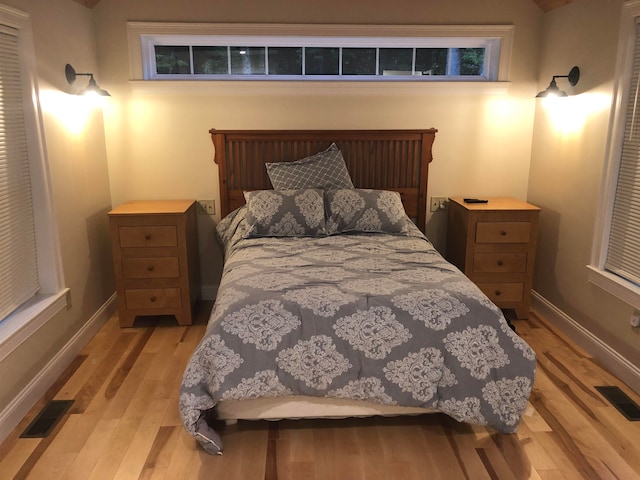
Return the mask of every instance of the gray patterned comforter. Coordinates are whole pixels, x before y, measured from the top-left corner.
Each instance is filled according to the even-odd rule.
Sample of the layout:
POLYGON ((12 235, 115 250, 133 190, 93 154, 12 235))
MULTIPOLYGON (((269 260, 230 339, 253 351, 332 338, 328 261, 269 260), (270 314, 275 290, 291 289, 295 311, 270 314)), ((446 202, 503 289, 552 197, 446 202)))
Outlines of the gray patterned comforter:
POLYGON ((205 414, 220 400, 267 397, 296 394, 365 400, 379 403, 434 408, 462 422, 486 425, 505 433, 516 431, 532 387, 537 359, 531 348, 509 328, 500 310, 456 268, 444 260, 417 228, 406 235, 362 234, 321 237, 243 238, 242 208, 222 221, 218 228, 225 245, 225 264, 223 276, 206 334, 191 357, 183 377, 179 408, 185 428, 211 453, 221 453, 221 440, 205 421, 205 414))

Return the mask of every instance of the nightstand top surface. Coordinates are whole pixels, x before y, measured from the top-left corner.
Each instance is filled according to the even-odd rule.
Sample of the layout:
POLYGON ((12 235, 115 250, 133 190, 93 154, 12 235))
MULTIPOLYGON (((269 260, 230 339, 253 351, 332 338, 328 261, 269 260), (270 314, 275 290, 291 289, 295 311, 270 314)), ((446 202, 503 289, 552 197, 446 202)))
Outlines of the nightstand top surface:
POLYGON ((181 214, 187 211, 196 200, 141 200, 139 201, 130 201, 122 204, 110 211, 108 215, 149 214, 181 214))
POLYGON ((530 210, 537 211, 541 209, 536 206, 520 200, 510 197, 482 197, 489 201, 486 203, 465 203, 463 199, 467 197, 450 197, 449 200, 454 202, 471 211, 489 211, 512 210, 530 210))

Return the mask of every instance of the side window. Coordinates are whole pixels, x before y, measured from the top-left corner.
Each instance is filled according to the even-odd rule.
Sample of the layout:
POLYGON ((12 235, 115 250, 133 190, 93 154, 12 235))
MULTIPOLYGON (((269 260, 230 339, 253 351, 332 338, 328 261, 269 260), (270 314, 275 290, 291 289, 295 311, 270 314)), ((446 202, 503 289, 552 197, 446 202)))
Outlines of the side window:
POLYGON ((604 175, 594 241, 594 245, 589 277, 590 281, 625 301, 636 308, 640 308, 640 34, 640 4, 624 4, 619 46, 619 53, 616 71, 616 100, 604 175))
POLYGON ((36 93, 35 61, 30 20, 28 14, 0 5, 0 121, 0 179, 0 276, 2 287, 0 294, 0 359, 9 354, 33 333, 66 306, 68 289, 64 288, 60 251, 50 190, 49 178, 36 93))

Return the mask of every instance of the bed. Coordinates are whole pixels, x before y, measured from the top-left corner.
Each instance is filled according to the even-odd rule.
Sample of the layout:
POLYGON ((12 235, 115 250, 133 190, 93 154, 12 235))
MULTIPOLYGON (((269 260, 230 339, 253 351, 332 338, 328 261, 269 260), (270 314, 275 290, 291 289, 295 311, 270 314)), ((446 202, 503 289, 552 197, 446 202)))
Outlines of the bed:
POLYGON ((205 335, 193 353, 183 375, 179 408, 184 427, 210 454, 221 454, 223 441, 210 425, 212 417, 225 420, 398 415, 443 412, 462 422, 485 425, 505 434, 516 431, 534 381, 536 358, 531 348, 511 330, 500 310, 454 266, 447 262, 424 236, 428 172, 436 130, 219 131, 210 130, 218 166, 222 220, 216 227, 226 258, 221 282, 205 335))

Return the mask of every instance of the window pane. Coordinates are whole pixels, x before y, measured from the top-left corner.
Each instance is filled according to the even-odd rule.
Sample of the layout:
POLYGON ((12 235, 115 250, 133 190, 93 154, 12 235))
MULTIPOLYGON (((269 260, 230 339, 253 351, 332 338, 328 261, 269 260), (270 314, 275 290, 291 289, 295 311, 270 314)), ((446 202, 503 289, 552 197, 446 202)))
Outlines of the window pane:
POLYGON ((191 74, 190 63, 189 46, 155 46, 156 74, 191 74))
POLYGON ((227 46, 194 46, 193 49, 194 71, 195 74, 228 74, 228 61, 227 46))
POLYGON ((339 47, 307 47, 305 50, 305 75, 339 75, 339 47))
POLYGON ((413 52, 413 48, 379 48, 379 75, 412 75, 413 52))
POLYGON ((447 48, 418 48, 416 51, 416 64, 415 68, 416 74, 429 75, 446 75, 447 56, 448 50, 447 48))
POLYGON ((460 48, 452 50, 457 50, 457 54, 459 61, 459 75, 469 75, 476 76, 483 75, 484 71, 484 62, 485 48, 460 48))
POLYGON ((265 47, 231 47, 231 73, 234 75, 263 75, 266 73, 265 68, 265 47))
POLYGON ((343 75, 376 75, 376 48, 342 48, 342 71, 343 75))
POLYGON ((302 47, 268 47, 268 66, 269 74, 276 75, 302 75, 302 47))

